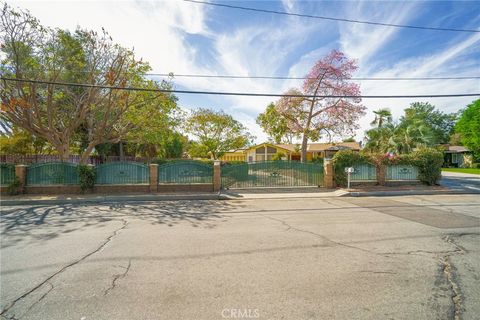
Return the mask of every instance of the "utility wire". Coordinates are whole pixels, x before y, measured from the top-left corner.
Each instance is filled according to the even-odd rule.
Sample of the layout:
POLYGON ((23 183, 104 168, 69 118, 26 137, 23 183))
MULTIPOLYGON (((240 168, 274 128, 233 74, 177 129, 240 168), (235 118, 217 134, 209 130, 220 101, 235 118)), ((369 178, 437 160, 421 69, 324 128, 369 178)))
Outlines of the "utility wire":
MULTIPOLYGON (((238 79, 261 79, 284 80, 294 80, 317 79, 313 77, 300 77, 278 76, 252 76, 230 75, 188 74, 176 74, 171 72, 169 73, 146 73, 143 75, 148 76, 174 77, 191 78, 215 78, 238 79)), ((362 81, 413 81, 438 80, 476 80, 480 79, 480 76, 445 76, 443 77, 353 77, 345 80, 362 81)), ((89 73, 90 71, 75 70, 77 71, 70 71, 73 73, 89 73)))
MULTIPOLYGON (((145 76, 161 76, 165 77, 172 76, 173 78, 177 77, 196 78, 218 78, 241 79, 263 79, 286 80, 293 80, 316 79, 309 77, 299 77, 277 76, 248 76, 226 75, 214 75, 192 74, 185 74, 163 73, 146 73, 145 76)), ((462 77, 396 77, 353 77, 347 80, 360 80, 379 81, 406 80, 410 81, 425 80, 461 80, 480 79, 480 76, 466 76, 462 77)))
POLYGON ((408 95, 362 95, 358 96, 350 95, 304 95, 286 94, 264 93, 229 92, 207 91, 180 90, 172 89, 155 89, 132 87, 125 87, 101 85, 87 84, 78 83, 60 82, 27 79, 23 79, 0 77, 0 79, 5 81, 22 82, 42 84, 57 85, 78 87, 93 88, 130 91, 155 92, 170 93, 191 94, 214 95, 239 96, 270 97, 284 97, 323 98, 428 98, 451 97, 459 97, 480 96, 480 93, 445 94, 408 95))
POLYGON ((406 25, 394 24, 377 22, 356 20, 352 19, 338 18, 322 16, 305 14, 293 13, 282 11, 271 10, 255 8, 251 7, 247 7, 232 5, 208 2, 204 1, 194 0, 182 0, 188 2, 199 4, 206 5, 236 9, 258 12, 275 14, 280 15, 294 16, 308 18, 327 20, 354 23, 373 25, 390 27, 403 28, 417 29, 428 30, 441 31, 462 32, 479 33, 480 30, 468 29, 442 28, 422 26, 406 25))

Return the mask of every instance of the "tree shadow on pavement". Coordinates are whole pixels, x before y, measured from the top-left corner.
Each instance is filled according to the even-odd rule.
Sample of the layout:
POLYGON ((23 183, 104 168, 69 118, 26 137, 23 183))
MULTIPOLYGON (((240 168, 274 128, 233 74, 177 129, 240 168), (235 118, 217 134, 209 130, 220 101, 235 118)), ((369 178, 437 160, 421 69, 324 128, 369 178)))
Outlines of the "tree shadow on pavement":
POLYGON ((87 228, 98 228, 106 226, 109 222, 132 218, 170 227, 180 224, 189 225, 196 228, 214 228, 219 221, 226 221, 226 215, 221 213, 243 206, 241 204, 214 200, 184 200, 182 201, 139 202, 56 205, 44 205, 24 207, 12 207, 0 209, 0 221, 1 247, 5 248, 19 242, 48 240, 63 234, 87 228))

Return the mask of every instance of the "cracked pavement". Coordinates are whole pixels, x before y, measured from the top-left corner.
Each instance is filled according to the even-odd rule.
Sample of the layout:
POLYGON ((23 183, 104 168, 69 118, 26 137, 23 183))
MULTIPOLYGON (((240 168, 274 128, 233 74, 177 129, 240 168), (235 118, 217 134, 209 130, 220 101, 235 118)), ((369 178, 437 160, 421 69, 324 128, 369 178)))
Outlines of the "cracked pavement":
POLYGON ((222 201, 173 201, 103 204, 22 206, 2 207, 0 223, 1 238, 0 255, 0 305, 2 319, 222 319, 224 310, 258 310, 259 319, 477 319, 480 312, 480 197, 476 195, 422 196, 350 198, 302 198, 222 201))

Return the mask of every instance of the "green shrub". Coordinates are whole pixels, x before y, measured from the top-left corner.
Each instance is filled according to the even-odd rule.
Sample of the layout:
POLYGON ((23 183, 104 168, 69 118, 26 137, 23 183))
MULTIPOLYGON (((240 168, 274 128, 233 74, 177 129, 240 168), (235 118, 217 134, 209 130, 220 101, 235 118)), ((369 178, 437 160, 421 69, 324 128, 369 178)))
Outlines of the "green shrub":
POLYGON ((441 177, 441 170, 444 159, 443 153, 435 149, 431 148, 425 148, 414 152, 411 156, 412 158, 412 164, 418 167, 419 171, 419 175, 418 177, 420 181, 428 185, 432 185, 437 184, 441 177))
POLYGON ((471 168, 478 169, 480 169, 480 163, 472 163, 471 168))
POLYGON ((17 176, 14 176, 14 178, 12 182, 7 186, 7 193, 10 195, 18 195, 20 192, 21 183, 17 176))
POLYGON ((313 158, 311 162, 314 163, 323 164, 324 162, 324 158, 313 158))
POLYGON ((347 185, 347 176, 344 169, 355 165, 368 163, 374 165, 378 170, 380 166, 397 165, 409 165, 416 166, 419 171, 419 180, 428 185, 436 185, 441 177, 441 168, 444 160, 443 153, 437 149, 429 148, 423 148, 412 153, 393 156, 389 156, 382 154, 366 153, 362 152, 358 153, 350 150, 343 150, 336 153, 333 158, 334 172, 334 179, 338 185, 343 186, 347 185))
POLYGON ((80 186, 83 193, 93 190, 95 184, 96 176, 96 172, 94 168, 90 166, 84 165, 79 165, 77 170, 78 170, 80 186))
POLYGON ((283 159, 281 158, 286 158, 286 154, 282 152, 278 152, 274 154, 272 158, 272 161, 280 161, 283 159))

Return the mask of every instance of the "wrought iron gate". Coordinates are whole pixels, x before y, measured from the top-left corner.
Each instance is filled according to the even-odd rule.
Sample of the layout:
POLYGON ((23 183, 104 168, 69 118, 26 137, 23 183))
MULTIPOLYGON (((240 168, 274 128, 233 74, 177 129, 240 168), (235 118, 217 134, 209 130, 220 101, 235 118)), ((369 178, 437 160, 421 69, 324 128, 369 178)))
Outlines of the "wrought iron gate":
POLYGON ((323 164, 319 163, 304 163, 293 161, 267 161, 265 162, 246 163, 234 164, 225 164, 221 170, 221 176, 222 188, 226 189, 235 188, 255 188, 278 187, 316 186, 323 186, 323 164))
POLYGON ((213 183, 213 165, 204 163, 197 161, 182 160, 178 161, 174 161, 158 166, 158 184, 209 184, 213 183))

